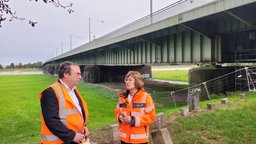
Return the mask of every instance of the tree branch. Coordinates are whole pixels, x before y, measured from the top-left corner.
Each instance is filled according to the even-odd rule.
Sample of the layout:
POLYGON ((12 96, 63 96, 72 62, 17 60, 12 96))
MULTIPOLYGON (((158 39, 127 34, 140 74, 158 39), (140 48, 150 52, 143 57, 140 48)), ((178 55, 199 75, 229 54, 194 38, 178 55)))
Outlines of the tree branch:
MULTIPOLYGON (((13 11, 9 5, 9 0, 0 0, 0 29, 2 26, 2 22, 6 20, 7 19, 6 16, 10 15, 9 21, 18 20, 24 21, 24 20, 29 22, 29 24, 33 27, 38 23, 32 20, 28 19, 27 19, 23 17, 19 17, 15 14, 17 13, 13 11)), ((59 0, 42 0, 43 2, 47 4, 50 3, 56 7, 60 7, 64 9, 68 9, 67 10, 69 14, 73 12, 75 11, 72 9, 71 9, 73 5, 73 3, 71 3, 68 5, 64 5, 59 2, 59 0)), ((38 2, 38 0, 35 0, 35 2, 38 2)), ((28 0, 31 1, 33 0, 28 0)))

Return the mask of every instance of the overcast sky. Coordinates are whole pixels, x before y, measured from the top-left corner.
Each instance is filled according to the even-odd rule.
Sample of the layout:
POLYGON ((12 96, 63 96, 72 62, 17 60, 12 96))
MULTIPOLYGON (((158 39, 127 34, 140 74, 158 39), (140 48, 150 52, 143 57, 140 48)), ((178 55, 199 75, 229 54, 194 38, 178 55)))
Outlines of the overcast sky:
MULTIPOLYGON (((35 2, 35 0, 10 0, 9 5, 11 6, 12 10, 16 12, 17 16, 33 20, 38 22, 35 27, 31 27, 28 23, 28 21, 21 21, 15 20, 11 22, 7 20, 2 23, 2 28, 0 28, 0 64, 5 65, 10 65, 10 63, 18 64, 19 63, 25 64, 30 63, 34 63, 39 61, 43 62, 54 57, 55 56, 86 43, 89 41, 89 16, 91 19, 91 37, 100 37, 110 32, 134 21, 150 14, 150 0, 60 0, 61 4, 68 5, 71 1, 73 5, 72 9, 76 12, 69 14, 66 9, 56 7, 51 4, 46 4, 39 0, 39 2, 35 2)), ((152 0, 153 4, 153 12, 154 12, 179 0, 152 0)))

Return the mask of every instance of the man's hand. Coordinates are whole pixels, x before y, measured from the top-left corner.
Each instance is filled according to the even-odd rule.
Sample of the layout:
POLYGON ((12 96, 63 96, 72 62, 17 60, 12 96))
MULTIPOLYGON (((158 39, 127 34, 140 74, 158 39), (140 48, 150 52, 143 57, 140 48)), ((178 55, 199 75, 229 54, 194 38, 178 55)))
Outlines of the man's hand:
POLYGON ((85 137, 88 137, 89 135, 89 129, 86 127, 84 127, 84 133, 85 137))
POLYGON ((80 143, 85 139, 85 135, 83 133, 77 132, 73 140, 73 142, 80 143))

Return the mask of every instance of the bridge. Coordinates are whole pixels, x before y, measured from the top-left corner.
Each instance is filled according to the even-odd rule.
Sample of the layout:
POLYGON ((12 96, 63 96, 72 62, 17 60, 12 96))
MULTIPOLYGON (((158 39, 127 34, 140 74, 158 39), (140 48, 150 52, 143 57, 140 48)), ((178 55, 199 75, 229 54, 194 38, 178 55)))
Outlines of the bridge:
POLYGON ((142 18, 137 20, 83 45, 46 61, 42 66, 44 72, 54 74, 56 73, 60 63, 68 60, 79 64, 83 73, 83 77, 86 82, 95 82, 116 81, 122 79, 128 70, 138 70, 146 77, 151 78, 151 65, 158 65, 187 64, 209 64, 220 65, 225 63, 252 62, 256 61, 255 57, 256 53, 256 0, 181 0, 168 6, 142 18))

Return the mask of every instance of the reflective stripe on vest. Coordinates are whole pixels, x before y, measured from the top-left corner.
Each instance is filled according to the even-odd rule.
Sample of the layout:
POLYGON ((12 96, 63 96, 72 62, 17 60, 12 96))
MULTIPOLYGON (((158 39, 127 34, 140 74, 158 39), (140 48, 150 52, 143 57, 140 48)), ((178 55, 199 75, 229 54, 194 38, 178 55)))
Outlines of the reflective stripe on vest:
POLYGON ((41 134, 41 138, 47 141, 53 141, 58 140, 60 139, 56 136, 48 136, 41 134))
POLYGON ((144 111, 146 104, 146 99, 148 94, 145 92, 142 100, 141 103, 134 103, 132 107, 135 108, 140 108, 140 112, 133 112, 131 113, 133 117, 134 116, 141 116, 145 114, 144 111))
POLYGON ((140 118, 136 118, 136 117, 143 116, 145 113, 146 99, 148 94, 145 92, 143 98, 142 97, 142 102, 138 104, 139 103, 134 104, 133 107, 134 108, 135 107, 139 107, 140 108, 140 112, 131 112, 131 115, 134 116, 135 116, 135 127, 141 126, 140 125, 140 118))
MULTIPOLYGON (((145 114, 144 110, 145 110, 146 103, 146 99, 148 94, 145 92, 141 103, 133 103, 132 108, 140 108, 140 112, 131 112, 131 115, 134 116, 141 116, 145 114)), ((122 108, 126 108, 127 104, 125 104, 120 98, 119 100, 119 105, 117 107, 121 112, 122 110, 122 108)), ((121 114, 124 114, 126 116, 127 116, 127 112, 126 111, 121 114)))
MULTIPOLYGON (((54 83, 54 85, 56 88, 58 92, 59 96, 59 116, 62 123, 66 126, 67 115, 80 113, 77 109, 67 110, 65 108, 65 99, 60 86, 58 84, 54 83)), ((49 136, 42 134, 41 133, 41 138, 45 140, 50 141, 61 140, 56 136, 49 136)))
POLYGON ((60 103, 59 107, 60 107, 59 111, 59 115, 62 123, 65 125, 66 125, 66 119, 67 115, 74 114, 76 114, 80 112, 76 109, 68 110, 65 109, 65 99, 63 94, 59 85, 55 83, 54 85, 56 88, 59 94, 60 98, 60 103))

